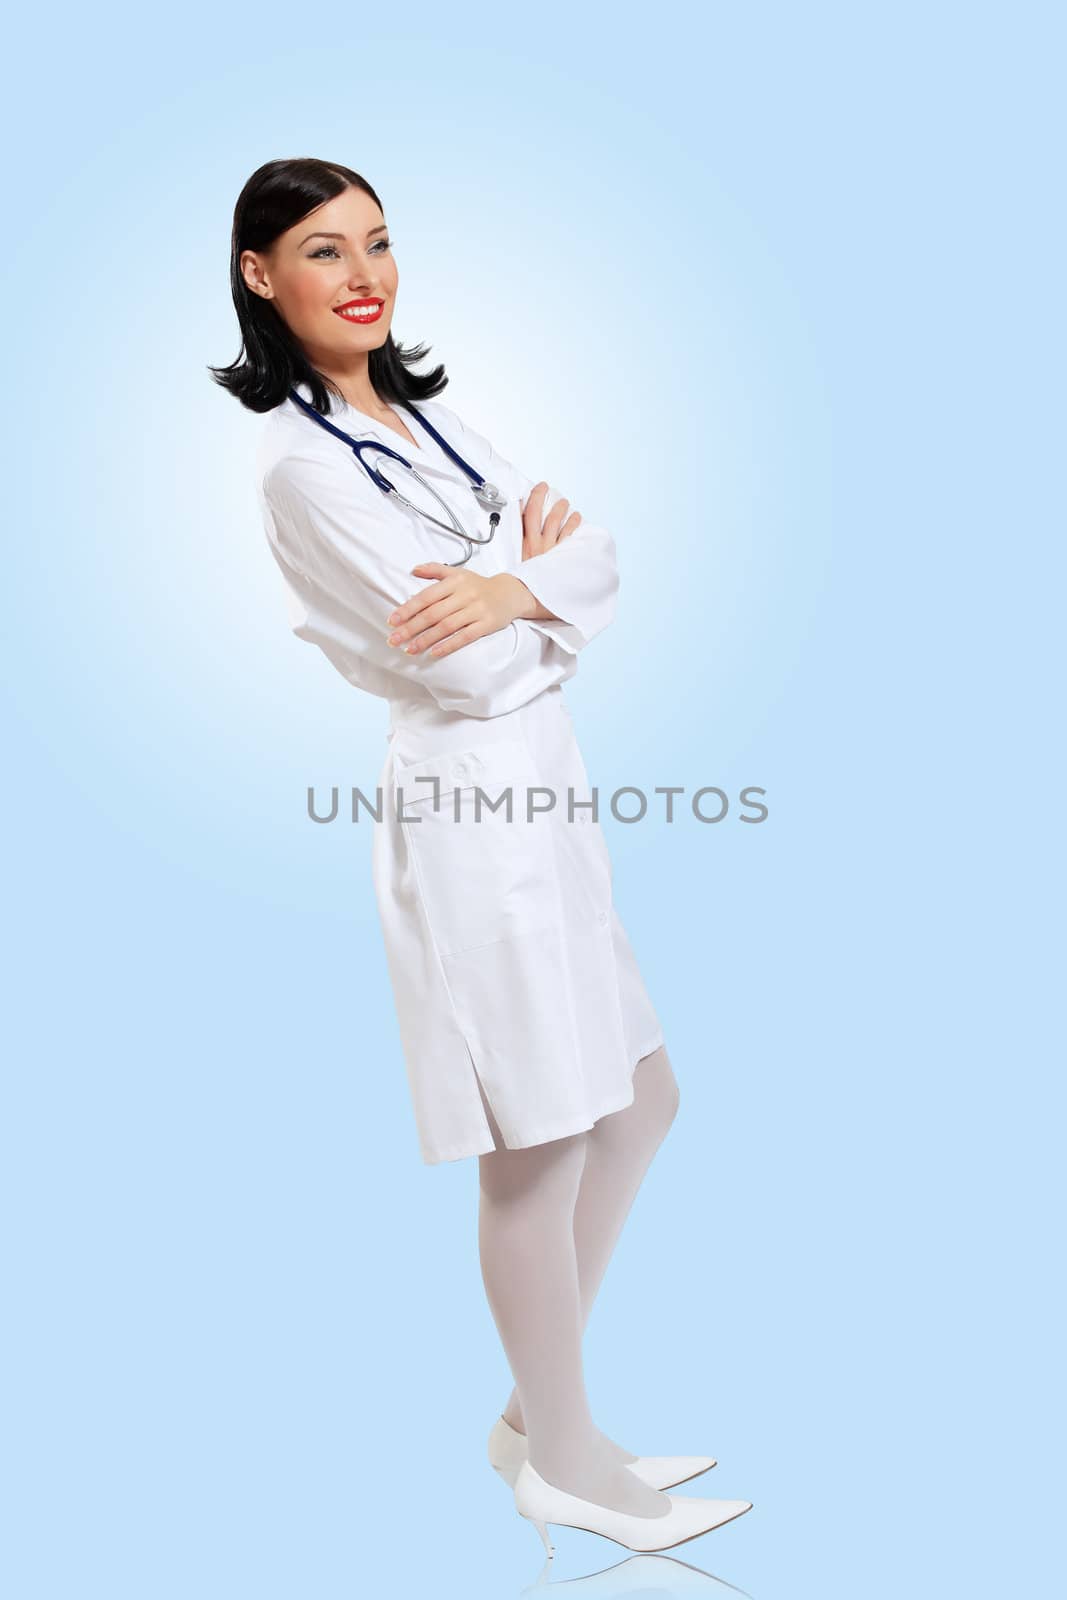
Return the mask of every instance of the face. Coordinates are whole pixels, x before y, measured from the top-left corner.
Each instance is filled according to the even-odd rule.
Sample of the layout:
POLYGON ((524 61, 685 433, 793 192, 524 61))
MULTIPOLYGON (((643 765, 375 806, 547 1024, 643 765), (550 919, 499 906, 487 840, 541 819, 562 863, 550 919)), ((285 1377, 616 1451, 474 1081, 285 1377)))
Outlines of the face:
POLYGON ((315 367, 324 372, 344 372, 354 356, 385 344, 395 303, 398 275, 383 215, 375 201, 363 191, 352 187, 314 210, 275 240, 267 252, 243 251, 239 267, 251 291, 271 300, 315 367))

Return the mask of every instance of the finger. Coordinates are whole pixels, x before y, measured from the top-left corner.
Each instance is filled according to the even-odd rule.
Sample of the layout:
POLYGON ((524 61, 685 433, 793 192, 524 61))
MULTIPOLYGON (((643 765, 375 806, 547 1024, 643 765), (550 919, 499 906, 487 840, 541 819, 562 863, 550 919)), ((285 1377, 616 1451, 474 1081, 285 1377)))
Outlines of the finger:
POLYGON ((477 620, 477 613, 468 607, 451 615, 419 635, 408 647, 409 653, 419 653, 429 650, 440 642, 445 640, 459 629, 477 620))
POLYGON ((548 492, 549 485, 543 481, 535 485, 531 491, 523 511, 523 519, 526 533, 536 536, 540 535, 543 518, 542 514, 544 499, 548 492))
POLYGON ((544 531, 544 502, 549 490, 547 483, 538 483, 530 492, 523 518, 523 560, 530 560, 531 555, 541 555, 555 544, 555 539, 544 531))
POLYGON ((407 640, 413 640, 422 635, 433 626, 462 608, 462 603, 455 595, 446 595, 434 604, 428 606, 414 617, 394 630, 389 636, 387 642, 391 645, 403 644, 407 640))
POLYGON ((555 502, 546 519, 544 531, 546 536, 554 543, 558 538, 560 528, 566 517, 570 504, 569 500, 562 498, 555 502))
MULTIPOLYGON (((388 625, 393 626, 408 619, 428 603, 440 598, 442 592, 436 584, 431 584, 394 609, 387 619, 388 625)), ((439 577, 445 582, 451 571, 447 566, 439 563, 428 562, 411 569, 413 576, 439 577)))
POLYGON ((581 515, 573 511, 560 531, 560 539, 567 537, 574 532, 581 522, 581 515))
POLYGON ((391 616, 398 619, 397 631, 389 637, 390 644, 409 637, 427 625, 427 617, 434 621, 439 613, 432 610, 450 600, 457 605, 462 603, 462 584, 455 573, 450 578, 430 584, 395 609, 391 616))
POLYGON ((564 498, 557 500, 546 517, 534 553, 540 553, 552 549, 560 539, 560 526, 566 516, 570 502, 564 498))
POLYGON ((457 628, 476 618, 479 614, 478 610, 470 605, 454 608, 451 612, 434 619, 431 624, 424 626, 420 624, 410 644, 407 648, 409 653, 418 653, 426 651, 430 646, 439 640, 445 638, 457 628))
POLYGON ((433 647, 430 653, 436 657, 447 655, 482 636, 490 630, 486 628, 484 620, 479 619, 470 623, 453 634, 445 641, 433 647))

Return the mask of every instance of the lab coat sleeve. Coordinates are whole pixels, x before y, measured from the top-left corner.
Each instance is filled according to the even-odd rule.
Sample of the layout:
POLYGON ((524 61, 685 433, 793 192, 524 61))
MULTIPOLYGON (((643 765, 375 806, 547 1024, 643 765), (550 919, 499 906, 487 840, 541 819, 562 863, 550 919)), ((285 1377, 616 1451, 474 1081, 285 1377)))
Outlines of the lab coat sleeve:
MULTIPOLYGON (((544 553, 520 561, 510 569, 558 620, 530 620, 530 625, 575 654, 614 620, 619 582, 615 540, 605 528, 583 520, 575 531, 544 553)), ((484 452, 490 464, 486 477, 497 483, 508 476, 524 510, 535 482, 499 454, 487 439, 464 424, 455 412, 447 411, 458 432, 484 452)), ((543 506, 546 513, 562 493, 550 484, 543 506)))
MULTIPOLYGON (((583 521, 578 528, 549 550, 520 562, 513 570, 540 603, 553 613, 559 621, 530 619, 530 626, 543 631, 574 652, 584 647, 614 619, 619 582, 614 539, 606 529, 583 521)), ((545 503, 549 507, 561 494, 551 485, 545 503)))
MULTIPOLYGON (((311 455, 289 454, 274 464, 263 479, 262 492, 269 511, 267 538, 291 590, 313 607, 317 596, 326 601, 318 610, 329 617, 329 643, 370 666, 381 682, 390 676, 426 690, 442 708, 485 719, 506 714, 574 675, 577 665, 574 654, 523 618, 441 657, 388 645, 388 618, 396 607, 431 585, 431 580, 417 577, 408 570, 419 562, 397 557, 397 525, 382 496, 343 453, 332 461, 311 455)), ((314 630, 296 630, 300 636, 319 643, 314 630)))

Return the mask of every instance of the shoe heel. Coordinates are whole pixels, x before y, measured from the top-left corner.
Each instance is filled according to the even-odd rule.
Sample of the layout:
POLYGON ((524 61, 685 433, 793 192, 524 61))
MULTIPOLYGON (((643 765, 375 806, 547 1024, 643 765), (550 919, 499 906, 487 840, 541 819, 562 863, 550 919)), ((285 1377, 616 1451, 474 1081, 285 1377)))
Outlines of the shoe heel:
POLYGON ((527 1458, 520 1467, 514 1487, 514 1503, 518 1513, 535 1524, 550 1558, 554 1553, 546 1528, 549 1521, 605 1536, 635 1552, 647 1554, 671 1548, 715 1529, 753 1508, 750 1501, 694 1498, 666 1495, 670 1510, 657 1519, 621 1512, 574 1495, 541 1478, 527 1458))
POLYGON ((547 1523, 536 1518, 531 1518, 544 1544, 548 1557, 554 1556, 554 1548, 550 1540, 548 1532, 547 1523))

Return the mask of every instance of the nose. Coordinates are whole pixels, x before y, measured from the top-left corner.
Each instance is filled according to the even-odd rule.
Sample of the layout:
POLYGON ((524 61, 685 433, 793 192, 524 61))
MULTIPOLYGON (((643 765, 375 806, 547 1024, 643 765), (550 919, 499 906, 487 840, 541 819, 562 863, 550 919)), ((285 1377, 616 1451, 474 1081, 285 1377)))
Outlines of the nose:
POLYGON ((361 266, 356 265, 349 277, 349 286, 355 295, 363 294, 367 295, 379 293, 377 278, 376 274, 365 265, 361 266))

